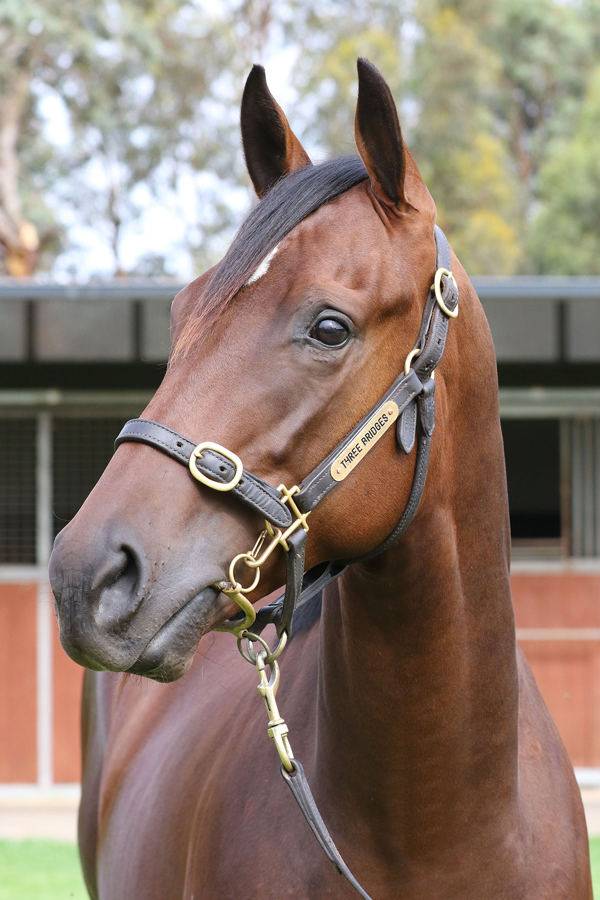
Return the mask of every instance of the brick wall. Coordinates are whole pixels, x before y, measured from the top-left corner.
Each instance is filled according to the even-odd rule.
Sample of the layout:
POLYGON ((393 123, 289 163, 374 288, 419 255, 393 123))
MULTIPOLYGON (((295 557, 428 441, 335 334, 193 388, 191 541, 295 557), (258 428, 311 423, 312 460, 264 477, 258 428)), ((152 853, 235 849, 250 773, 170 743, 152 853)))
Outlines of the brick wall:
MULTIPOLYGON (((589 629, 600 629, 600 572, 580 572, 565 567, 555 570, 515 571, 511 578, 517 628, 541 630, 542 639, 519 641, 534 671, 538 685, 565 742, 574 765, 600 767, 600 640, 563 639, 572 628, 590 638, 589 629), (548 639, 542 635, 545 629, 560 629, 563 640, 548 639)), ((0 584, 0 733, 3 737, 0 747, 0 783, 34 783, 37 778, 36 689, 36 658, 37 584, 0 584)), ((80 776, 79 708, 83 670, 68 658, 60 646, 57 629, 53 622, 52 647, 53 681, 53 778, 56 783, 77 782, 80 776)))

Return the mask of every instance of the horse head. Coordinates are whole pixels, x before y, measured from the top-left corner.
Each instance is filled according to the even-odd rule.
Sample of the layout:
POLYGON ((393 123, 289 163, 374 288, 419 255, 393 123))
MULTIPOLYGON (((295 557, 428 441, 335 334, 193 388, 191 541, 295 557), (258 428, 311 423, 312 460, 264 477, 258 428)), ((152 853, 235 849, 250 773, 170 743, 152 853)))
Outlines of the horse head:
MULTIPOLYGON (((172 303, 172 351, 165 378, 143 415, 189 437, 195 443, 214 442, 241 459, 245 468, 273 486, 298 484, 359 421, 397 377, 414 342, 436 266, 435 206, 402 139, 396 108, 389 87, 371 63, 360 59, 355 134, 359 155, 313 165, 268 88, 262 67, 253 67, 244 90, 240 117, 246 165, 259 198, 220 264, 184 288, 172 303)), ((219 588, 228 580, 230 560, 252 548, 262 527, 260 516, 227 492, 216 492, 150 445, 121 444, 83 507, 57 538, 51 560, 51 577, 63 646, 76 661, 90 668, 138 673, 162 680, 178 679, 191 664, 200 637, 236 612, 236 602, 219 588)), ((350 476, 321 503, 308 522, 307 565, 359 554, 377 545, 393 528, 408 499, 415 460, 399 449, 391 428, 350 476)), ((263 567, 261 581, 248 598, 255 603, 285 581, 283 555, 274 553, 263 567)))

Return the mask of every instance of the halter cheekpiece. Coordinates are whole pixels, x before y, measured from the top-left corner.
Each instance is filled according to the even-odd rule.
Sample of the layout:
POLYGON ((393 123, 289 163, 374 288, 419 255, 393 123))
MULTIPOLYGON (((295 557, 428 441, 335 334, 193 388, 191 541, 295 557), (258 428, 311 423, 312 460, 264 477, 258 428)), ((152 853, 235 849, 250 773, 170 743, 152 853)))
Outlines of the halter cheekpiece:
POLYGON ((286 722, 280 717, 275 698, 279 680, 278 658, 290 636, 295 611, 343 573, 349 565, 380 555, 407 530, 418 508, 424 490, 435 420, 435 370, 444 352, 450 319, 458 315, 458 289, 451 271, 451 253, 447 239, 439 227, 435 225, 436 271, 425 305, 418 336, 401 373, 385 394, 356 426, 298 486, 276 488, 245 470, 238 456, 222 446, 208 441, 197 444, 164 425, 145 419, 133 419, 126 423, 116 440, 115 449, 124 442, 147 443, 189 468, 191 475, 203 485, 217 491, 231 493, 265 519, 265 527, 252 550, 234 557, 229 568, 229 581, 215 586, 241 606, 240 612, 217 629, 234 633, 243 656, 257 668, 260 677, 259 692, 263 697, 269 714, 268 733, 274 740, 282 762, 281 771, 319 843, 338 871, 347 879, 365 900, 370 900, 343 861, 319 813, 300 763, 292 755, 286 722), (395 528, 378 546, 356 558, 321 563, 305 573, 305 553, 308 527, 307 518, 321 500, 350 474, 387 430, 395 425, 397 440, 404 453, 410 453, 417 442, 415 470, 407 504, 395 528), (279 545, 286 555, 286 586, 284 595, 256 612, 246 596, 258 586, 261 566, 279 545), (260 635, 267 624, 274 624, 279 642, 273 652, 260 635), (242 563, 253 573, 252 583, 244 588, 235 573, 242 563))

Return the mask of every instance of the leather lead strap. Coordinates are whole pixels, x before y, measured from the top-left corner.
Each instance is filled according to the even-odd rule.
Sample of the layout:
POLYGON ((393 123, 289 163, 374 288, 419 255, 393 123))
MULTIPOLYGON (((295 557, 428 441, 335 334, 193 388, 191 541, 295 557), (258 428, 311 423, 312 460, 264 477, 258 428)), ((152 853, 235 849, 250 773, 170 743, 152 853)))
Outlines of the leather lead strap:
POLYGON ((316 804, 302 766, 298 760, 292 758, 292 762, 296 768, 295 773, 289 773, 282 764, 281 769, 282 776, 288 785, 314 835, 328 858, 340 874, 344 876, 361 897, 365 900, 372 900, 354 877, 346 865, 330 835, 316 804))
POLYGON ((293 618, 301 592, 305 566, 305 556, 307 537, 307 532, 302 528, 298 528, 287 540, 289 550, 286 554, 286 589, 281 608, 280 614, 275 624, 278 638, 282 637, 283 632, 287 631, 288 637, 291 637, 293 618))

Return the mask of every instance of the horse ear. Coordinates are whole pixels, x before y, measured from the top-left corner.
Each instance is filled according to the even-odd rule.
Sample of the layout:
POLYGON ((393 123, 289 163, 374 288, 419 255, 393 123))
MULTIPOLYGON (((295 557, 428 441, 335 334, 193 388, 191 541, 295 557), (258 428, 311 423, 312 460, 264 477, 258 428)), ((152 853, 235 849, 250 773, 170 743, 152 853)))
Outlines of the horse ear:
POLYGON ((291 129, 283 111, 269 90, 266 80, 265 71, 262 66, 254 65, 246 81, 241 104, 241 128, 244 153, 249 174, 257 194, 261 198, 269 191, 278 180, 296 170, 312 164, 308 155, 291 129))
POLYGON ((367 59, 359 58, 357 62, 358 76, 358 98, 355 121, 355 140, 361 157, 369 174, 374 193, 379 199, 391 201, 395 206, 400 207, 405 203, 404 184, 407 160, 396 107, 390 88, 380 73, 367 59))

